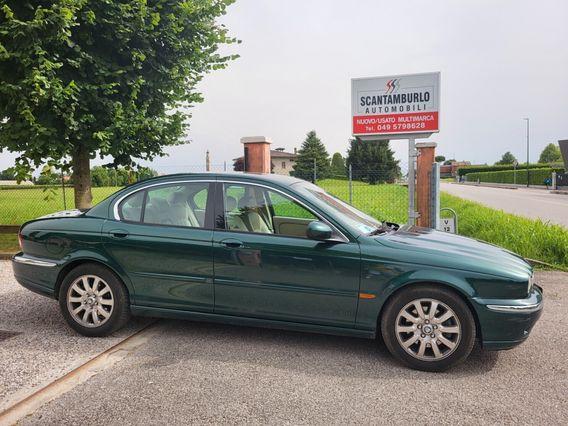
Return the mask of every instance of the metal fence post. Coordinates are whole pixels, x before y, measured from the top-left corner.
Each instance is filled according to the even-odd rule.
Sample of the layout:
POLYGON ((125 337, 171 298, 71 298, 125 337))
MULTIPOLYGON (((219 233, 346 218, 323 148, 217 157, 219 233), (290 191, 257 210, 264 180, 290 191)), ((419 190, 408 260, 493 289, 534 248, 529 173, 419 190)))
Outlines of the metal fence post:
POLYGON ((313 163, 313 183, 316 184, 317 176, 317 167, 316 158, 314 158, 313 163))
POLYGON ((62 169, 61 174, 61 179, 63 198, 64 210, 67 210, 66 203, 66 197, 65 186, 64 173, 62 169))
POLYGON ((353 198, 352 179, 352 164, 349 164, 349 204, 352 205, 353 203, 353 198))
POLYGON ((430 211, 430 227, 433 229, 438 229, 440 221, 440 188, 439 184, 440 180, 440 167, 439 163, 433 163, 431 176, 430 193, 431 200, 430 203, 431 210, 430 211))

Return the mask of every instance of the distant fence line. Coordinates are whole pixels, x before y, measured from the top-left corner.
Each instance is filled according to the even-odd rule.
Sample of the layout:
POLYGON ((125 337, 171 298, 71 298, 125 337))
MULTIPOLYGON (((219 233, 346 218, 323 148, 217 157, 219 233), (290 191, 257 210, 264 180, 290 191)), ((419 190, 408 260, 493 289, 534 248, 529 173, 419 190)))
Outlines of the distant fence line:
MULTIPOLYGON (((352 170, 346 169, 345 173, 334 173, 323 175, 311 172, 303 179, 312 181, 321 186, 333 195, 378 218, 398 222, 406 222, 408 192, 404 182, 394 177, 391 172, 384 170, 352 170)), ((12 231, 13 227, 35 218, 55 212, 74 208, 74 189, 70 184, 63 181, 58 185, 44 185, 0 186, 0 225, 12 228, 0 228, 0 232, 12 231)), ((101 201, 123 187, 123 185, 101 187, 92 187, 93 205, 101 201)), ((174 166, 170 167, 177 172, 206 172, 206 166, 174 166)), ((232 164, 212 164, 208 169, 213 172, 221 172, 232 168, 232 164)))

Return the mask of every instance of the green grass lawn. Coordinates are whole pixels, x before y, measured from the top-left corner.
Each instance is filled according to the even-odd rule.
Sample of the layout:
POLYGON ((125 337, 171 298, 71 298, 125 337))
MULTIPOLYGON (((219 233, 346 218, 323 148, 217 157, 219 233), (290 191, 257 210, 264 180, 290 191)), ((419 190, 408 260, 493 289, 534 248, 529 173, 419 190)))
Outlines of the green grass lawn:
MULTIPOLYGON (((44 190, 43 188, 34 188, 30 189, 0 189, 0 224, 5 225, 19 225, 27 221, 38 217, 44 215, 59 211, 64 210, 63 193, 61 188, 44 190)), ((119 187, 102 187, 98 188, 93 188, 93 203, 96 204, 119 189, 119 187)), ((67 209, 74 208, 73 198, 74 194, 73 188, 66 188, 65 193, 67 204, 67 209)))
MULTIPOLYGON (((358 181, 353 181, 353 206, 378 219, 398 223, 404 223, 407 221, 408 198, 408 192, 407 187, 401 185, 389 184, 380 184, 370 185, 366 183, 358 181)), ((349 201, 349 188, 347 180, 331 179, 327 179, 316 182, 318 185, 337 197, 345 201, 349 201)))
POLYGON ((458 228, 459 234, 488 242, 506 248, 527 258, 534 259, 551 264, 561 269, 568 269, 568 229, 561 226, 547 223, 540 220, 532 220, 490 208, 478 203, 462 199, 442 192, 441 197, 441 206, 453 208, 458 215, 458 228))
POLYGON ((0 234, 0 253, 13 253, 19 251, 19 246, 18 241, 17 234, 0 234))

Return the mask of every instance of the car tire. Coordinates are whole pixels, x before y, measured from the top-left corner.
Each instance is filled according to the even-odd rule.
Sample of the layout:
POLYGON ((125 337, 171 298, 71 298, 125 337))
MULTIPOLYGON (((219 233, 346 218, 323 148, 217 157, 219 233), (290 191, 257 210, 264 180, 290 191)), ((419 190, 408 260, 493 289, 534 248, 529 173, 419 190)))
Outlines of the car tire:
POLYGON ((383 340, 389 350, 394 357, 413 369, 438 372, 443 371, 462 362, 469 356, 475 343, 476 327, 474 316, 468 306, 458 294, 451 290, 439 286, 429 285, 416 285, 400 291, 389 300, 382 314, 380 323, 383 340), (431 309, 435 309, 433 319, 431 309))
POLYGON ((90 263, 81 265, 71 270, 64 278, 59 290, 59 304, 63 315, 67 322, 74 330, 87 337, 99 337, 106 336, 123 327, 128 321, 130 317, 130 309, 127 289, 117 276, 110 270, 98 264, 90 263))

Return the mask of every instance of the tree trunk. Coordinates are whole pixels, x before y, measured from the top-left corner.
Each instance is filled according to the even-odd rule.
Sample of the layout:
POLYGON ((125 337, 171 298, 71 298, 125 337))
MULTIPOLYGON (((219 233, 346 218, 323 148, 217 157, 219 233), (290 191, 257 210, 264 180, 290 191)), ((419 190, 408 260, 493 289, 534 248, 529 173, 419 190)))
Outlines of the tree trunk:
POLYGON ((75 204, 75 208, 80 209, 89 209, 92 205, 90 163, 89 152, 84 146, 80 145, 74 151, 72 160, 73 166, 74 198, 75 204))

